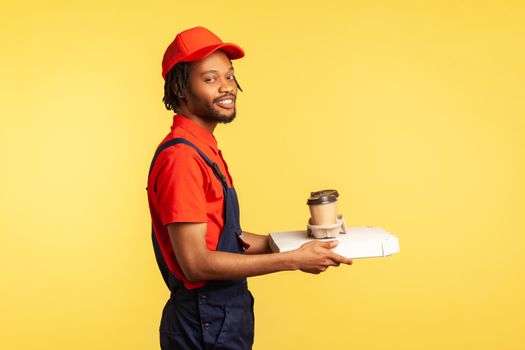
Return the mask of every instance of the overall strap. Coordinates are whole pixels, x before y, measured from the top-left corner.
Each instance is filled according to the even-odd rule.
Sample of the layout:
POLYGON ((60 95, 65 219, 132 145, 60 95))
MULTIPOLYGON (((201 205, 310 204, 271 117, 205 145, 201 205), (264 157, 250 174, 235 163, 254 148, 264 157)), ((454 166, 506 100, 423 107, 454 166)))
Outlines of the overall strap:
MULTIPOLYGON (((161 152, 167 148, 179 144, 185 144, 194 148, 205 162, 212 168, 214 173, 221 183, 225 192, 227 191, 228 187, 226 179, 218 167, 217 163, 213 162, 198 148, 194 144, 187 140, 182 138, 175 138, 169 140, 161 145, 160 145, 155 154, 151 163, 148 175, 150 175, 156 160, 161 152)), ((152 225, 152 241, 156 260, 164 280, 170 291, 174 292, 177 287, 181 282, 176 279, 170 271, 160 249, 154 230, 152 225)))
POLYGON ((175 138, 171 139, 159 146, 153 158, 152 162, 150 166, 149 173, 151 173, 155 162, 159 154, 165 149, 169 147, 173 146, 177 144, 185 144, 194 148, 205 162, 212 168, 214 173, 221 183, 224 189, 228 189, 228 185, 225 177, 220 170, 217 163, 210 160, 199 148, 189 141, 183 138, 175 138))

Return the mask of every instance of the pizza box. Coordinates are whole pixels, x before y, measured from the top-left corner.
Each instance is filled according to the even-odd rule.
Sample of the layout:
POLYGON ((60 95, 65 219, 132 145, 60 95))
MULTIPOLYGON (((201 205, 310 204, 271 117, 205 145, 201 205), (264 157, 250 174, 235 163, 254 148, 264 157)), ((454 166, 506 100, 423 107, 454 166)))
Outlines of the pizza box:
MULTIPOLYGON (((394 235, 381 228, 375 227, 347 227, 344 233, 339 234, 336 238, 317 239, 321 241, 337 240, 340 243, 332 250, 336 253, 349 258, 364 258, 388 256, 400 252, 398 238, 394 235)), ((273 252, 284 252, 293 250, 310 241, 316 239, 308 236, 306 230, 301 231, 275 232, 270 233, 270 246, 273 252)))

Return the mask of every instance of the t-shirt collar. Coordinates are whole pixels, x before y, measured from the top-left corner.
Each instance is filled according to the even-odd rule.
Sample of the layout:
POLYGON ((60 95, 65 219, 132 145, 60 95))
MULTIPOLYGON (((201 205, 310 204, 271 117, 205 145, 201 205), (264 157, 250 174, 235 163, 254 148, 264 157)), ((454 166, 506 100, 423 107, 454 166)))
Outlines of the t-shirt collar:
POLYGON ((212 150, 216 153, 218 153, 218 149, 217 142, 215 138, 212 133, 211 133, 203 127, 199 125, 190 119, 179 114, 175 114, 173 118, 173 124, 172 129, 175 127, 180 127, 184 129, 208 145, 209 145, 212 150))

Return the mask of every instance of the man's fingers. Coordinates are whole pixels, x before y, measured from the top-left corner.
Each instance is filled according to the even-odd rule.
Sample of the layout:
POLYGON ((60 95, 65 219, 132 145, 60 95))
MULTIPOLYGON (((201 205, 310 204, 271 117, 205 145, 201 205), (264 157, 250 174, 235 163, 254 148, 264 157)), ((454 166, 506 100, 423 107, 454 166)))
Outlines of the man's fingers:
POLYGON ((347 264, 350 265, 353 263, 351 259, 335 253, 334 252, 330 252, 329 256, 334 262, 347 264))
POLYGON ((334 266, 338 266, 340 262, 346 264, 351 265, 353 261, 349 258, 347 258, 331 251, 332 248, 336 247, 339 243, 337 240, 331 240, 333 241, 329 241, 323 242, 320 245, 320 246, 330 250, 329 255, 328 253, 329 258, 333 260, 338 265, 332 265, 334 266))

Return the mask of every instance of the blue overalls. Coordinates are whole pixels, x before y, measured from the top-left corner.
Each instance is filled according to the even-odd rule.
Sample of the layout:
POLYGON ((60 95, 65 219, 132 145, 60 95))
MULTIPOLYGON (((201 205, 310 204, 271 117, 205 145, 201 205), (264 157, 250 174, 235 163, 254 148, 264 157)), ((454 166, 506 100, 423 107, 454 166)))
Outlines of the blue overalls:
MULTIPOLYGON (((182 282, 170 272, 159 247, 155 234, 152 228, 152 239, 157 262, 166 283, 171 292, 171 296, 164 308, 160 328, 160 341, 162 350, 183 349, 251 349, 253 343, 254 331, 253 298, 248 289, 246 279, 219 281, 208 281, 204 287, 187 291, 182 282)), ((150 174, 159 153, 168 147, 181 143, 193 147, 207 164, 212 168, 214 173, 222 184, 224 195, 224 226, 219 239, 217 250, 225 252, 243 254, 244 250, 239 219, 239 205, 235 189, 228 187, 226 180, 216 163, 212 162, 207 156, 188 140, 181 138, 175 138, 164 143, 157 149, 150 168, 150 174)))

